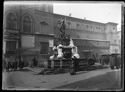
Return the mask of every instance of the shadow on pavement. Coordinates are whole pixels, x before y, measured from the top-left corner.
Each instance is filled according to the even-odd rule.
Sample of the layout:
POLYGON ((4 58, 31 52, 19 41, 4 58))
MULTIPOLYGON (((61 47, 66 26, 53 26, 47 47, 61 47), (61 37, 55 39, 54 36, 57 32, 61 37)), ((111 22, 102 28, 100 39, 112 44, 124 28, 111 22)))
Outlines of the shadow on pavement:
POLYGON ((32 71, 29 69, 21 69, 17 70, 13 70, 16 71, 27 72, 32 71))
POLYGON ((89 71, 98 69, 102 69, 109 68, 107 66, 99 65, 95 66, 96 65, 86 67, 85 68, 84 70, 88 70, 89 71))
POLYGON ((28 72, 26 71, 32 71, 28 69, 22 69, 18 71, 28 72))
POLYGON ((98 65, 95 65, 91 66, 85 66, 79 69, 76 73, 76 75, 82 74, 85 73, 89 73, 87 72, 100 69, 104 69, 109 67, 108 66, 98 65))
POLYGON ((56 70, 44 70, 46 71, 43 70, 40 72, 36 74, 33 75, 50 75, 61 74, 68 73, 66 71, 61 69, 56 69, 58 70, 54 69, 56 70))

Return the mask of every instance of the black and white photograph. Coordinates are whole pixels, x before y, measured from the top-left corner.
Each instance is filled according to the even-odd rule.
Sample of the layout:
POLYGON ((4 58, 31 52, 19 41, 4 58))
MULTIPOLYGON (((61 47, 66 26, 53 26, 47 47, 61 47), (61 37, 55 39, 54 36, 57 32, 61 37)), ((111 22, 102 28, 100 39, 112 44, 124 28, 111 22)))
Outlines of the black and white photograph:
POLYGON ((122 2, 108 2, 90 1, 86 2, 82 1, 78 2, 79 1, 62 1, 64 2, 58 1, 11 1, 7 0, 9 1, 4 1, 3 6, 3 38, 2 71, 2 89, 5 90, 64 90, 87 91, 119 91, 124 90, 124 74, 123 76, 124 68, 123 54, 122 44, 124 43, 122 38, 124 37, 123 33, 124 29, 124 8, 125 4, 122 2))

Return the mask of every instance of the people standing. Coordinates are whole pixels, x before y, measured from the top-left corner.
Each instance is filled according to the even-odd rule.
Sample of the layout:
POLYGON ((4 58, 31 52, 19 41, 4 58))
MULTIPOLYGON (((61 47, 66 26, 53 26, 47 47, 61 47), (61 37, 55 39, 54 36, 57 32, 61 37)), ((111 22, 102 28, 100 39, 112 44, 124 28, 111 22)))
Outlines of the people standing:
POLYGON ((33 61, 33 67, 37 66, 38 64, 38 62, 35 56, 32 61, 33 61))
POLYGON ((7 56, 5 55, 4 59, 5 57, 4 61, 5 59, 4 63, 5 61, 5 68, 8 73, 9 69, 9 65, 10 67, 9 62, 9 60, 7 56))
POLYGON ((19 59, 16 55, 14 65, 14 70, 17 70, 19 61, 19 59))
POLYGON ((15 57, 14 56, 10 56, 9 60, 10 58, 10 65, 11 71, 14 71, 15 63, 15 57))
POLYGON ((24 66, 24 62, 22 56, 21 56, 19 60, 19 69, 22 69, 24 66))

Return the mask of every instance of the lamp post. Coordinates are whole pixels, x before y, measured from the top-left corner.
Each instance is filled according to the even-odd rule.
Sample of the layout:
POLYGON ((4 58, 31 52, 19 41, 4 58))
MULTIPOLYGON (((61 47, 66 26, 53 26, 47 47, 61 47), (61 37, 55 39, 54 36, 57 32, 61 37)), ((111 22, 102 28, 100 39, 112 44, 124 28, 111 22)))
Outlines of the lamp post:
POLYGON ((19 35, 18 44, 18 53, 19 63, 21 60, 21 26, 22 28, 21 23, 21 16, 22 12, 21 8, 22 9, 20 4, 19 12, 20 10, 19 14, 20 12, 19 21, 19 30, 18 37, 19 35))

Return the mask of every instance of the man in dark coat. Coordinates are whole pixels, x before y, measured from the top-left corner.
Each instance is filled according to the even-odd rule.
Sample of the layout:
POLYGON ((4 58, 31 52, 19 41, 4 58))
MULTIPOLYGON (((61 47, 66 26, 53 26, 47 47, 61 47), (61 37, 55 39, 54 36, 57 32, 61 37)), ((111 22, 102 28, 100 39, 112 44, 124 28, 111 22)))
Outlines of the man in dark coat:
POLYGON ((18 66, 19 59, 16 55, 14 65, 14 70, 17 70, 18 66))
POLYGON ((4 61, 5 59, 5 66, 7 73, 9 70, 9 65, 10 67, 9 63, 9 59, 6 55, 4 61))
POLYGON ((21 70, 24 66, 24 62, 22 56, 21 56, 19 60, 19 67, 21 70))
POLYGON ((36 59, 36 57, 34 57, 33 60, 33 66, 37 66, 38 62, 36 59))

